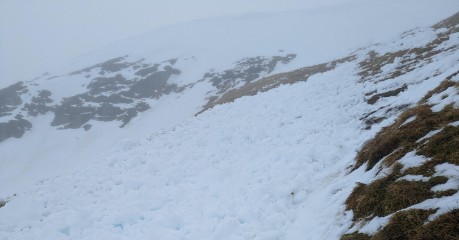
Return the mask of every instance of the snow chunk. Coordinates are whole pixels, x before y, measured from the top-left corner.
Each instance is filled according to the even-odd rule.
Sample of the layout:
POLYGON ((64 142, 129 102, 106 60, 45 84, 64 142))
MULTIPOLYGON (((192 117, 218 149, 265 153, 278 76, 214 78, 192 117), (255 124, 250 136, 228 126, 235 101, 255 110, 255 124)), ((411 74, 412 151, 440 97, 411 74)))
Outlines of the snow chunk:
POLYGON ((450 178, 446 183, 437 185, 431 188, 432 191, 445 191, 451 189, 458 189, 459 187, 459 179, 455 178, 457 179, 450 178))
POLYGON ((432 188, 433 191, 443 191, 451 189, 459 189, 459 166, 453 164, 447 163, 442 163, 444 164, 440 164, 435 167, 436 173, 434 176, 444 176, 449 178, 447 182, 446 183, 437 185, 433 187, 432 188))
POLYGON ((459 121, 458 121, 448 124, 449 126, 458 127, 459 125, 459 121))
POLYGON ((459 166, 454 164, 447 163, 443 163, 436 166, 435 167, 436 172, 438 172, 434 175, 440 176, 453 177, 458 177, 459 175, 459 166))
POLYGON ((407 175, 397 179, 397 181, 405 180, 408 181, 421 181, 425 182, 429 181, 429 179, 431 178, 420 175, 407 175))
POLYGON ((412 151, 408 153, 398 161, 402 164, 403 164, 402 172, 410 168, 420 166, 427 161, 429 160, 423 156, 417 155, 416 155, 415 151, 412 151))
POLYGON ((414 121, 415 120, 417 116, 413 116, 405 120, 405 122, 403 122, 400 126, 400 127, 405 125, 409 123, 414 121))
POLYGON ((392 215, 393 214, 383 217, 375 217, 360 229, 359 232, 371 235, 375 234, 376 232, 387 225, 392 215))
POLYGON ((442 131, 444 129, 437 129, 439 130, 434 130, 430 132, 421 138, 416 141, 416 143, 418 143, 426 139, 430 138, 435 135, 442 131))
POLYGON ((412 209, 438 209, 436 213, 428 217, 430 221, 443 214, 459 208, 459 192, 458 192, 453 195, 445 197, 429 199, 420 203, 407 208, 407 210, 412 209))

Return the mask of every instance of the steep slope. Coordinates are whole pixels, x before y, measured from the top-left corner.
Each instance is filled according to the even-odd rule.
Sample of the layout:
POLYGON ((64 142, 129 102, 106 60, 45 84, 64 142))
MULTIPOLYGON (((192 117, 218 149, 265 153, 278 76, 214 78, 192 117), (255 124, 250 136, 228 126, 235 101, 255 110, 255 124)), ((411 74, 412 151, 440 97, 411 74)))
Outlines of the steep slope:
MULTIPOLYGON (((170 128, 154 132, 148 139, 124 141, 105 156, 59 176, 43 180, 32 189, 9 198, 0 211, 0 237, 7 239, 28 239, 35 238, 60 239, 337 239, 346 233, 351 234, 356 231, 377 236, 378 227, 392 226, 379 219, 357 222, 362 217, 374 216, 367 212, 360 214, 350 203, 359 190, 353 190, 357 182, 370 186, 375 179, 394 172, 375 163, 392 151, 379 154, 375 162, 368 157, 361 157, 366 148, 357 155, 358 163, 354 165, 355 156, 366 141, 375 137, 382 128, 395 122, 395 127, 410 126, 425 120, 408 114, 398 117, 403 111, 424 103, 435 105, 431 110, 439 112, 449 103, 449 109, 457 109, 457 88, 451 86, 456 84, 459 58, 458 13, 452 17, 430 28, 420 28, 410 31, 392 41, 362 49, 345 58, 324 64, 261 78, 248 75, 251 71, 240 71, 239 62, 233 70, 214 75, 210 72, 201 82, 215 83, 216 88, 201 103, 213 108, 170 128), (219 81, 227 75, 245 74, 240 78, 248 80, 242 84, 236 81, 219 81), (436 91, 430 92, 446 79, 452 83, 436 91)), ((440 202, 418 201, 423 209, 435 208, 443 200, 453 199, 454 203, 445 206, 449 209, 457 209, 457 173, 443 169, 445 162, 435 160, 436 156, 426 152, 436 162, 435 173, 447 178, 432 186, 441 191, 452 189, 440 202)), ((289 54, 270 58, 255 58, 249 61, 269 64, 275 59, 289 59, 289 54)), ((449 129, 446 125, 451 123, 454 129, 457 121, 457 110, 450 110, 452 117, 438 125, 449 129)), ((427 148, 435 136, 426 132, 430 140, 420 139, 421 148, 427 148)), ((411 205, 403 205, 377 216, 384 217, 411 205)), ((160 71, 166 72, 176 67, 169 61, 160 71)), ((131 91, 140 78, 119 91, 131 91)), ((414 160, 399 160, 409 164, 414 160)), ((455 131, 446 131, 456 137, 455 131)), ((429 176, 411 176, 415 179, 429 176)), ((415 141, 426 135, 421 133, 415 141)), ((263 74, 269 71, 261 67, 263 74)))
MULTIPOLYGON (((306 79, 305 75, 310 75, 333 69, 336 64, 358 59, 351 54, 356 49, 375 41, 385 41, 412 27, 430 25, 456 10, 457 2, 445 0, 440 3, 427 0, 384 1, 354 1, 344 4, 337 4, 320 9, 245 15, 198 21, 166 27, 133 39, 129 39, 87 56, 82 57, 69 64, 64 64, 31 81, 17 83, 0 91, 0 166, 0 181, 9 183, 0 189, 0 197, 4 198, 31 187, 35 181, 58 174, 94 160, 114 147, 120 139, 137 139, 164 128, 169 128, 180 122, 217 104, 224 103, 243 95, 255 94, 260 84, 267 90, 283 83, 292 83, 306 79), (271 86, 264 80, 265 76, 272 81, 271 86), (284 71, 284 75, 272 75, 284 71), (341 57, 343 61, 332 61, 341 57), (388 15, 392 21, 386 21, 388 15)), ((381 111, 368 117, 368 122, 380 120, 381 111)))
POLYGON ((343 239, 454 239, 459 237, 457 211, 459 207, 459 163, 457 157, 459 153, 458 141, 459 137, 458 127, 459 121, 459 72, 456 72, 443 81, 439 86, 431 91, 415 106, 407 110, 391 125, 382 129, 375 138, 366 143, 356 157, 357 163, 354 169, 366 164, 366 169, 376 172, 371 182, 359 183, 348 198, 346 202, 347 210, 352 210, 354 225, 351 230, 355 232, 343 236, 343 239))

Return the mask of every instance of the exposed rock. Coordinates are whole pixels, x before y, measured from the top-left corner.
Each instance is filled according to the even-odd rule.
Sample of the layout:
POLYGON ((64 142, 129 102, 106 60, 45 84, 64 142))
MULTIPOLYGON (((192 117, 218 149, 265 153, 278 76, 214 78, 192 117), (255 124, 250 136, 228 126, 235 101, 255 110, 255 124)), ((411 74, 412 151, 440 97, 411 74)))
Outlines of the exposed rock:
POLYGON ((29 130, 32 126, 32 124, 28 121, 23 119, 22 115, 17 115, 14 120, 11 120, 5 123, 0 123, 0 142, 11 137, 18 138, 22 137, 26 130, 29 130))
POLYGON ((41 90, 38 95, 32 98, 31 103, 27 103, 25 104, 23 109, 26 110, 29 115, 32 116, 37 117, 35 116, 41 115, 53 110, 53 106, 49 106, 47 105, 53 102, 49 97, 53 94, 50 91, 46 90, 41 90))
POLYGON ((12 114, 11 112, 16 109, 16 108, 22 104, 22 100, 20 96, 21 95, 28 92, 27 88, 22 81, 17 83, 3 89, 0 89, 0 117, 7 116, 12 114))

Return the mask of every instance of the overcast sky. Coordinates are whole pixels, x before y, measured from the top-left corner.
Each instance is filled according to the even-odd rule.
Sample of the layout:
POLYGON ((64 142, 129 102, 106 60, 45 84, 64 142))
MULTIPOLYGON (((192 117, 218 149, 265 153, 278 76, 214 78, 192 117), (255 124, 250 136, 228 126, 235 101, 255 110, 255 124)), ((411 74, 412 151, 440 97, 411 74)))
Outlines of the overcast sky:
POLYGON ((127 38, 135 36, 162 26, 197 19, 209 18, 219 16, 243 14, 253 12, 265 12, 322 7, 328 5, 358 0, 128 0, 0 0, 0 88, 10 83, 20 80, 29 80, 40 75, 50 68, 73 58, 96 50, 111 43, 127 38))
POLYGON ((351 0, 221 0, 121 0, 0 0, 0 86, 19 80, 28 80, 37 76, 59 63, 98 49, 113 42, 140 34, 162 26, 196 19, 209 18, 219 16, 241 14, 252 12, 261 12, 278 11, 302 8, 312 8, 351 0))

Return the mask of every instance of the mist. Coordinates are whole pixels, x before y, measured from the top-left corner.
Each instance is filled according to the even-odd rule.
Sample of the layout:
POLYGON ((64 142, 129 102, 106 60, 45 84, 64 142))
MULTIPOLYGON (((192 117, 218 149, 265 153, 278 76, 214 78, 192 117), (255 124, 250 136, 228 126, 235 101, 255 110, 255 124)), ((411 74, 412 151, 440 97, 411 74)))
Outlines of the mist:
MULTIPOLYGON (((112 0, 68 0, 64 1, 50 0, 31 1, 27 0, 0 0, 0 88, 18 81, 27 81, 39 76, 48 70, 79 56, 87 54, 115 42, 138 35, 165 26, 194 20, 259 12, 268 12, 285 11, 299 9, 314 9, 358 0, 280 0, 197 0, 193 1, 179 0, 162 1, 158 0, 134 0, 130 1, 112 0)), ((442 2, 459 5, 456 0, 446 0, 442 2)))
POLYGON ((293 0, 278 1, 274 0, 222 0, 218 1, 210 0, 198 0, 194 1, 176 0, 163 1, 155 0, 135 0, 131 1, 111 0, 69 0, 65 1, 51 0, 32 1, 20 0, 1 0, 0 8, 0 88, 18 81, 30 80, 46 72, 49 68, 54 67, 75 57, 94 51, 111 43, 127 38, 132 37, 163 26, 199 19, 211 18, 219 16, 243 14, 254 12, 262 12, 283 11, 304 8, 313 8, 350 1, 351 0, 330 0, 326 1, 312 0, 307 1, 293 0))

